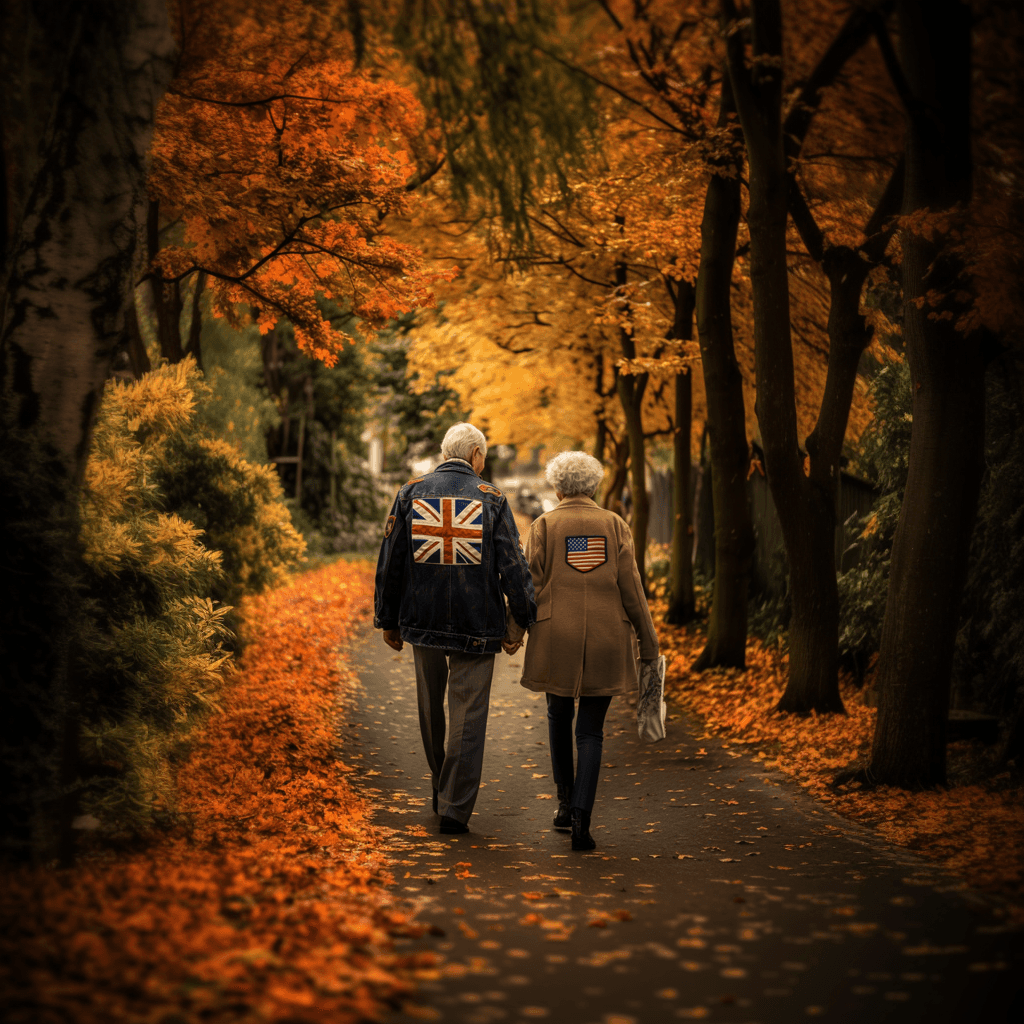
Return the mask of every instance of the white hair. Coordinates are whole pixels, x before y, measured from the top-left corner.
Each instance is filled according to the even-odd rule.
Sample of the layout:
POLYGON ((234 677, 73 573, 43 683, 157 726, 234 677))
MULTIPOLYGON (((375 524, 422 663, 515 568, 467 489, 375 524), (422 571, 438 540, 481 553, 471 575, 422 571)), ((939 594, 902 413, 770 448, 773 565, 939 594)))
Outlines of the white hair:
POLYGON ((584 495, 590 497, 595 493, 604 476, 604 468, 601 462, 592 456, 580 451, 566 451, 555 456, 546 463, 545 477, 556 491, 565 496, 573 496, 584 495))
POLYGON ((441 453, 442 459, 447 460, 454 458, 470 461, 470 455, 475 447, 479 447, 482 453, 486 458, 487 448, 487 442, 483 432, 469 422, 458 422, 448 429, 441 444, 441 453))

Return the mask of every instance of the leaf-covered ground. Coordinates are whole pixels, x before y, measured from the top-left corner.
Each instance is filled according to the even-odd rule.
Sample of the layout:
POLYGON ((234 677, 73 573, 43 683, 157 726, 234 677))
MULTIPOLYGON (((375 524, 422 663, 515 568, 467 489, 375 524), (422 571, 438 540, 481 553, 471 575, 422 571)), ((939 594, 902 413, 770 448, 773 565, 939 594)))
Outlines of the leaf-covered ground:
MULTIPOLYGON (((875 829, 883 838, 936 861, 974 887, 1009 897, 1013 916, 1024 919, 1024 793, 1006 772, 979 782, 915 794, 883 786, 869 791, 855 785, 836 790, 830 786, 839 769, 867 764, 877 711, 864 705, 861 692, 848 678, 842 681, 841 692, 848 714, 800 717, 772 712, 784 689, 788 656, 782 649, 749 639, 747 649, 747 669, 690 673, 689 668, 703 647, 705 636, 700 626, 674 628, 661 623, 661 607, 652 603, 667 664, 666 695, 675 705, 696 716, 704 725, 708 742, 753 745, 766 767, 776 767, 841 814, 875 829)), ((951 761, 977 760, 980 754, 966 743, 950 746, 951 761)))
POLYGON ((390 881, 380 831, 369 823, 370 808, 350 788, 335 725, 356 678, 338 654, 368 611, 373 584, 368 566, 341 562, 304 576, 242 607, 249 644, 219 698, 223 713, 211 716, 178 776, 179 800, 189 826, 128 853, 97 847, 70 870, 26 869, 7 877, 0 893, 0 997, 4 1018, 12 1024, 174 1022, 355 1021, 401 1000, 433 957, 397 957, 391 949, 394 935, 417 933, 384 890, 390 881))

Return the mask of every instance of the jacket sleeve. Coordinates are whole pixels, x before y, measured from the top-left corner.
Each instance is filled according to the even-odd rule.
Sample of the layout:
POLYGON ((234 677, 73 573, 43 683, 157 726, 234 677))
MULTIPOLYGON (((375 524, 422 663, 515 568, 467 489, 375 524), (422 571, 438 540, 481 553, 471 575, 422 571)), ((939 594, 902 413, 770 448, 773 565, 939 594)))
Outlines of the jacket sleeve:
POLYGON ((640 656, 643 661, 656 658, 659 652, 659 643, 638 569, 636 563, 632 538, 628 529, 624 525, 619 529, 618 582, 623 607, 636 632, 640 645, 640 656))
POLYGON ((528 563, 536 592, 539 588, 544 577, 546 550, 546 520, 541 517, 533 522, 527 540, 525 550, 525 556, 528 563))
POLYGON ((374 628, 390 630, 399 628, 399 614, 406 577, 406 561, 408 554, 408 540, 399 494, 392 505, 388 518, 391 528, 383 539, 378 558, 375 580, 374 605, 374 628))
POLYGON ((519 535, 512 512, 506 500, 502 499, 493 529, 493 541, 501 588, 508 600, 508 608, 515 622, 522 628, 527 628, 535 622, 537 613, 534 587, 529 568, 520 543, 519 535))

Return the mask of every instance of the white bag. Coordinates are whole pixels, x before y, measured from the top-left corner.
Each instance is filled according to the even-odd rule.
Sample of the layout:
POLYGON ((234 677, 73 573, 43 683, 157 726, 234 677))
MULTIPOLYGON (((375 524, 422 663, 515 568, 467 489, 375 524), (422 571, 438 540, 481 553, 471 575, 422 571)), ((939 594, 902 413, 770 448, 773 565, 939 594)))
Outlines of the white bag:
POLYGON ((667 708, 664 698, 664 683, 666 660, 663 654, 651 662, 642 662, 639 681, 637 709, 637 726, 639 739, 650 744, 666 739, 665 725, 667 708))

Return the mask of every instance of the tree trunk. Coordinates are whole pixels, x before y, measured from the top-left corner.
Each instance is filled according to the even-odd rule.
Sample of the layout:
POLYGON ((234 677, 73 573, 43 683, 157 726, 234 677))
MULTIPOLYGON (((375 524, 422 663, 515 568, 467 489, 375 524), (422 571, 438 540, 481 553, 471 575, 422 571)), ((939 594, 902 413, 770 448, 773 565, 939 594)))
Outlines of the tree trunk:
POLYGON ((197 367, 200 371, 204 371, 201 343, 202 315, 201 302, 202 295, 206 285, 207 275, 205 271, 198 271, 193 289, 191 308, 191 318, 189 330, 189 343, 188 352, 195 359, 197 367))
MULTIPOLYGON (((902 165, 895 171, 864 231, 868 240, 861 249, 828 245, 801 191, 793 167, 826 88, 834 83, 848 59, 862 46, 879 21, 877 12, 855 7, 803 86, 798 101, 793 103, 782 132, 784 161, 788 167, 788 208, 810 255, 820 264, 830 282, 829 359, 825 389, 816 426, 806 441, 809 458, 809 481, 795 474, 788 486, 790 502, 778 508, 786 537, 791 570, 790 675, 778 709, 802 713, 840 706, 838 694, 838 608, 834 548, 839 464, 859 361, 871 335, 860 309, 860 296, 869 271, 881 261, 891 232, 885 222, 897 211, 902 190, 902 165), (791 550, 789 538, 797 536, 799 545, 791 550)), ((762 126, 775 118, 762 109, 762 126)), ((883 0, 877 11, 883 12, 892 5, 883 0)))
POLYGON ((608 432, 603 405, 604 394, 603 385, 604 366, 602 353, 597 353, 595 360, 595 392, 601 402, 599 409, 596 425, 594 449, 594 457, 603 463, 607 444, 608 432))
POLYGON ((779 517, 789 564, 792 614, 789 631, 790 663, 788 685, 779 710, 830 712, 844 710, 838 691, 838 607, 835 586, 833 534, 828 533, 819 507, 829 502, 805 475, 797 431, 793 356, 790 326, 787 250, 787 168, 782 129, 782 18, 779 0, 755 0, 752 6, 753 71, 746 70, 741 36, 734 32, 728 43, 730 75, 745 136, 749 167, 749 212, 757 393, 756 408, 762 439, 769 486, 779 517), (828 549, 825 565, 820 561, 828 549))
POLYGON ((692 403, 692 376, 688 369, 675 375, 675 423, 673 439, 673 528, 671 542, 668 606, 664 618, 666 623, 680 626, 695 618, 692 553, 693 549, 692 509, 690 498, 692 403))
MULTIPOLYGON (((712 162, 701 227, 702 239, 696 295, 697 322, 707 407, 707 430, 711 463, 715 548, 715 579, 706 645, 693 666, 696 671, 716 666, 744 667, 749 577, 755 542, 746 484, 749 454, 741 373, 734 352, 731 316, 731 285, 740 210, 741 152, 737 144, 734 153, 712 162)), ((729 78, 723 77, 718 126, 726 128, 735 109, 729 78)))
POLYGON ((8 851, 48 860, 59 854, 66 862, 77 772, 77 724, 71 652, 84 615, 78 594, 77 493, 87 458, 94 413, 116 349, 122 343, 140 255, 138 243, 145 220, 145 166, 155 109, 172 75, 173 44, 164 0, 27 3, 5 4, 0 25, 0 64, 9 75, 1 97, 8 245, 2 253, 0 332, 0 388, 5 396, 0 425, 0 476, 5 489, 22 474, 16 497, 0 511, 6 553, 0 560, 0 654, 5 684, 0 695, 1 845, 8 851))
POLYGON ((133 373, 136 379, 140 378, 144 373, 151 371, 151 362, 141 334, 135 301, 130 301, 127 306, 125 314, 125 330, 127 338, 127 349, 133 373))
MULTIPOLYGON (((692 555, 693 545, 692 510, 690 491, 692 413, 692 375, 687 368, 675 375, 675 399, 673 441, 673 528, 671 542, 668 605, 664 619, 669 624, 680 625, 693 620, 695 613, 692 555)), ((681 342, 692 339, 695 289, 689 282, 681 281, 673 288, 674 320, 671 337, 681 342)))
POLYGON ((627 437, 620 438, 613 438, 614 448, 614 468, 613 475, 603 499, 603 507, 622 515, 621 495, 628 477, 629 453, 629 442, 627 437))
POLYGON ((633 539, 637 566, 646 589, 645 561, 649 515, 649 501, 646 483, 645 437, 643 431, 641 409, 648 378, 647 374, 632 375, 618 374, 617 389, 624 413, 629 451, 629 475, 632 503, 631 531, 633 539))
MULTIPOLYGON (((184 359, 184 351, 181 342, 181 316, 183 308, 179 282, 165 280, 158 270, 151 267, 150 277, 154 312, 161 355, 174 365, 184 359)), ((160 250, 159 231, 159 202, 150 199, 147 214, 147 246, 149 259, 152 265, 160 250)))
MULTIPOLYGON (((138 0, 132 3, 110 1, 87 5, 71 3, 20 6, 27 36, 4 45, 22 44, 11 65, 24 72, 24 89, 37 88, 32 61, 49 62, 52 56, 39 52, 52 49, 64 56, 61 79, 48 83, 45 97, 25 99, 25 118, 42 117, 48 128, 38 143, 44 147, 40 155, 18 152, 37 169, 24 194, 24 208, 11 219, 17 226, 6 261, 1 370, 8 408, 22 428, 36 429, 58 452, 70 479, 78 479, 87 451, 92 413, 122 331, 138 256, 137 238, 144 222, 145 166, 155 108, 170 79, 173 47, 164 0, 138 0)), ((36 136, 37 125, 4 124, 5 147, 18 147, 36 136)))
MULTIPOLYGON (((879 712, 869 773, 873 781, 914 789, 945 783, 946 733, 953 648, 982 471, 984 422, 983 358, 980 345, 955 331, 959 261, 944 250, 944 237, 931 241, 906 229, 902 234, 904 310, 904 334, 913 383, 913 420, 908 480, 894 542, 879 665, 879 712), (944 297, 939 311, 917 302, 930 291, 944 297)), ((968 6, 955 0, 903 0, 898 5, 902 63, 909 95, 904 214, 924 209, 940 211, 968 201, 971 193, 970 134, 971 15, 968 6)))
POLYGON ((593 455, 599 461, 604 462, 604 457, 607 444, 607 423, 602 416, 597 422, 593 455))
MULTIPOLYGON (((645 569, 647 534, 649 518, 649 500, 646 483, 646 452, 642 418, 642 403, 648 380, 647 373, 632 375, 619 372, 616 377, 616 389, 624 415, 626 434, 629 446, 630 478, 632 505, 631 530, 638 569, 646 591, 646 574, 645 569)), ((636 359, 636 348, 631 334, 624 328, 619 329, 621 354, 628 360, 636 359)), ((615 267, 616 287, 623 293, 627 282, 627 265, 619 262, 615 267)), ((616 222, 622 224, 622 218, 616 216, 616 222)))

